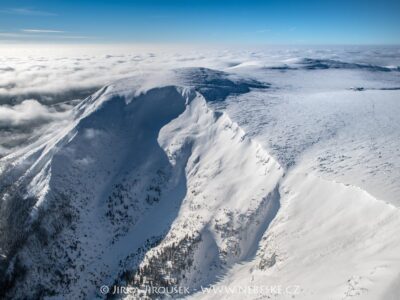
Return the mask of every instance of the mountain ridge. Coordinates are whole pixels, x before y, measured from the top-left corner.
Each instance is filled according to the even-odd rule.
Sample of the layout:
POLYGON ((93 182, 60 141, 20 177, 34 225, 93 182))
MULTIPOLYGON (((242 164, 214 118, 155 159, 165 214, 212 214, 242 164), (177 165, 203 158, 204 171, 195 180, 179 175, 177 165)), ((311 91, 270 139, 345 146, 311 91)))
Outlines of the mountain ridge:
MULTIPOLYGON (((266 151, 224 113, 210 109, 209 101, 222 101, 228 95, 266 87, 247 80, 251 86, 245 89, 235 87, 235 78, 224 73, 202 69, 194 72, 193 85, 186 82, 193 69, 167 79, 163 74, 154 80, 132 78, 104 87, 77 106, 74 116, 64 128, 34 145, 0 160, 9 163, 2 171, 0 217, 2 268, 1 290, 3 298, 106 298, 99 287, 128 286, 136 288, 133 295, 113 295, 119 298, 158 297, 145 289, 149 286, 174 287, 190 287, 190 295, 173 295, 178 296, 211 299, 213 295, 197 292, 204 286, 236 287, 254 285, 296 284, 300 286, 298 299, 319 299, 327 289, 335 296, 345 298, 358 296, 370 299, 391 291, 390 286, 396 286, 396 262, 392 261, 400 243, 395 236, 400 221, 398 209, 374 198, 359 188, 324 180, 296 166, 288 172, 266 151), (318 281, 330 268, 334 268, 338 254, 343 258, 342 262, 355 261, 353 266, 341 265, 341 273, 318 281), (369 224, 358 221, 369 215, 369 224), (178 85, 182 77, 187 86, 178 85)), ((294 295, 266 293, 253 296, 289 299, 294 295)), ((233 295, 218 295, 223 299, 233 295)))

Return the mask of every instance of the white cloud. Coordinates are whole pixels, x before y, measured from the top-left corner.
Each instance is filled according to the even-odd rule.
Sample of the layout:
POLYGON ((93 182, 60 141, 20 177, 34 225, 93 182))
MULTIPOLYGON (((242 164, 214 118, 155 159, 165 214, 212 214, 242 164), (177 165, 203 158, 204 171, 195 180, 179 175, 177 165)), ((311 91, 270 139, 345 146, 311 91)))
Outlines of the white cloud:
MULTIPOLYGON (((222 61, 214 55, 207 56, 194 50, 190 50, 187 54, 182 54, 182 49, 168 49, 155 46, 102 46, 80 45, 75 46, 67 45, 52 46, 48 45, 38 46, 26 45, 15 45, 11 46, 8 44, 3 47, 0 46, 0 100, 16 96, 22 98, 36 98, 36 95, 54 94, 61 95, 74 90, 86 90, 100 87, 115 80, 133 75, 144 70, 149 71, 169 68, 177 66, 196 66, 201 65, 207 67, 225 67, 226 63, 222 61)), ((68 35, 63 37, 65 39, 80 38, 84 37, 68 35)), ((36 35, 33 33, 19 32, 20 35, 36 35)), ((224 54, 227 61, 231 58, 228 54, 224 54)), ((9 38, 15 34, 4 34, 9 38)), ((55 33, 49 35, 58 37, 55 33)), ((69 95, 65 100, 70 100, 69 95)))
MULTIPOLYGON (((155 45, 61 45, 8 45, 0 46, 0 104, 10 103, 7 99, 15 98, 19 101, 29 98, 35 98, 42 103, 82 98, 95 89, 116 80, 145 72, 156 72, 160 70, 181 67, 198 67, 198 66, 231 71, 230 67, 235 66, 236 71, 240 70, 237 66, 255 65, 270 66, 276 66, 289 64, 291 60, 313 55, 313 49, 307 49, 301 50, 294 48, 263 50, 226 49, 199 47, 195 49, 179 45, 175 47, 155 45), (52 95, 57 95, 56 99, 52 95)), ((394 50, 386 49, 388 61, 383 63, 387 65, 399 65, 390 61, 391 54, 399 56, 394 50)), ((336 55, 347 56, 346 52, 334 54, 336 55)), ((58 36, 59 34, 49 32, 49 36, 58 36)), ((25 33, 21 32, 18 34, 35 35, 34 33, 25 33)), ((261 31, 269 29, 260 27, 261 31)), ((332 55, 326 52, 322 55, 332 55)))
MULTIPOLYGON (((0 44, 0 127, 7 127, 7 138, 0 129, 0 146, 8 149, 13 145, 19 145, 26 137, 28 129, 38 135, 42 129, 51 125, 55 126, 68 117, 71 105, 57 105, 57 110, 49 104, 75 99, 82 99, 92 93, 98 88, 119 79, 141 74, 155 72, 178 67, 205 67, 232 72, 248 72, 252 74, 257 65, 263 67, 296 64, 300 58, 322 56, 333 59, 348 60, 349 54, 344 50, 334 52, 309 48, 300 49, 296 47, 290 48, 253 49, 239 48, 231 49, 196 45, 196 48, 182 45, 175 46, 157 45, 128 45, 50 44, 8 44, 0 44), (20 103, 13 106, 8 104, 20 103), (33 98, 37 100, 25 100, 33 98)), ((399 62, 397 48, 385 48, 385 56, 379 64, 398 66, 399 62)), ((54 36, 69 36, 62 33, 41 33, 20 31, 13 33, 0 32, 0 42, 2 36, 18 35, 31 36, 41 35, 54 36)), ((351 58, 368 62, 371 58, 375 63, 377 58, 374 51, 362 52, 357 56, 351 48, 351 58)), ((86 137, 91 139, 97 132, 88 131, 86 137)), ((28 28, 23 30, 51 30, 51 29, 28 28)), ((260 27, 261 32, 269 29, 260 27)))
POLYGON ((79 35, 65 35, 63 31, 49 30, 38 30, 33 29, 29 30, 22 30, 22 32, 0 32, 0 40, 3 40, 3 38, 12 38, 18 40, 24 41, 35 40, 49 40, 72 39, 93 39, 94 37, 79 35))
POLYGON ((11 14, 18 15, 37 16, 54 16, 58 15, 52 12, 42 11, 29 8, 7 8, 9 9, 4 9, 0 10, 0 13, 11 14))
POLYGON ((0 32, 0 37, 15 38, 25 37, 29 37, 31 35, 18 33, 12 32, 0 32))
POLYGON ((30 33, 65 33, 65 31, 58 30, 42 29, 23 29, 20 31, 30 33))
POLYGON ((30 100, 25 100, 21 103, 14 106, 6 105, 0 106, 0 127, 27 126, 25 125, 36 124, 46 122, 53 120, 65 118, 69 112, 58 112, 48 106, 40 104, 37 100, 29 99, 30 100))

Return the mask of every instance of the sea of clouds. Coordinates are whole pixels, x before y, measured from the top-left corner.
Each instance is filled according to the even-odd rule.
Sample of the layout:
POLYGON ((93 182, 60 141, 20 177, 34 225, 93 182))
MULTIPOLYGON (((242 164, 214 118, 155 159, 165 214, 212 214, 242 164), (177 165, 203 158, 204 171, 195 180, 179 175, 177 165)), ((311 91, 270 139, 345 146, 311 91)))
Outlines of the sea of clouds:
POLYGON ((234 72, 236 66, 256 66, 260 69, 285 66, 298 62, 304 58, 318 58, 340 60, 358 63, 366 63, 393 68, 400 65, 400 50, 395 48, 331 47, 240 47, 204 47, 144 45, 139 46, 125 45, 116 46, 106 45, 101 46, 87 45, 0 45, 0 157, 13 151, 38 136, 51 123, 67 120, 74 105, 101 87, 115 80, 143 73, 156 72, 165 69, 188 67, 207 67, 225 71, 234 72))

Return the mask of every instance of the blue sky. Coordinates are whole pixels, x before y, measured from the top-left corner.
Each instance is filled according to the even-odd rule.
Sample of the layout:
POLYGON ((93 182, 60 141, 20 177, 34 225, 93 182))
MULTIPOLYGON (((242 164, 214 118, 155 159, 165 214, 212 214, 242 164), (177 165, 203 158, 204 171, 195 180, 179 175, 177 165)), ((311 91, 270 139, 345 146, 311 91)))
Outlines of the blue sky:
POLYGON ((83 0, 79 1, 53 0, 18 1, 0 0, 0 43, 13 42, 106 43, 216 43, 293 44, 400 44, 400 0, 367 0, 287 1, 197 0, 126 1, 83 0))

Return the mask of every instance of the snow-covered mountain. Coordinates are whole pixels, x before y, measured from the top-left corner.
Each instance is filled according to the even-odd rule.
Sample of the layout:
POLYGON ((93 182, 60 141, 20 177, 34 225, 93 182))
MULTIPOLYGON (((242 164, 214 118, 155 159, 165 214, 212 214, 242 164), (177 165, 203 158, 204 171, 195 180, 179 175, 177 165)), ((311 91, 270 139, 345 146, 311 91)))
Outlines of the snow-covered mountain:
MULTIPOLYGON (((277 147, 270 149, 260 141, 262 136, 245 132, 246 125, 237 107, 245 97, 256 97, 277 88, 259 77, 253 66, 237 65, 229 68, 242 76, 204 68, 185 68, 146 74, 118 81, 103 88, 77 105, 68 120, 27 146, 1 159, 0 170, 0 211, 1 297, 13 299, 90 299, 111 297, 132 299, 163 297, 148 287, 183 288, 183 293, 172 293, 175 297, 200 299, 228 298, 269 299, 396 299, 400 282, 400 211, 395 205, 380 200, 357 186, 323 178, 306 163, 299 163, 300 159, 277 147), (115 287, 130 287, 129 293, 110 294, 115 287), (228 96, 234 100, 227 107, 224 101, 228 96), (255 72, 252 80, 246 75, 255 72)), ((364 70, 361 64, 341 64, 335 61, 307 60, 293 63, 293 69, 308 70, 310 65, 318 69, 338 68, 364 70)), ((256 102, 249 102, 242 113, 250 113, 256 102)), ((398 72, 391 69, 375 69, 370 72, 398 72)))

